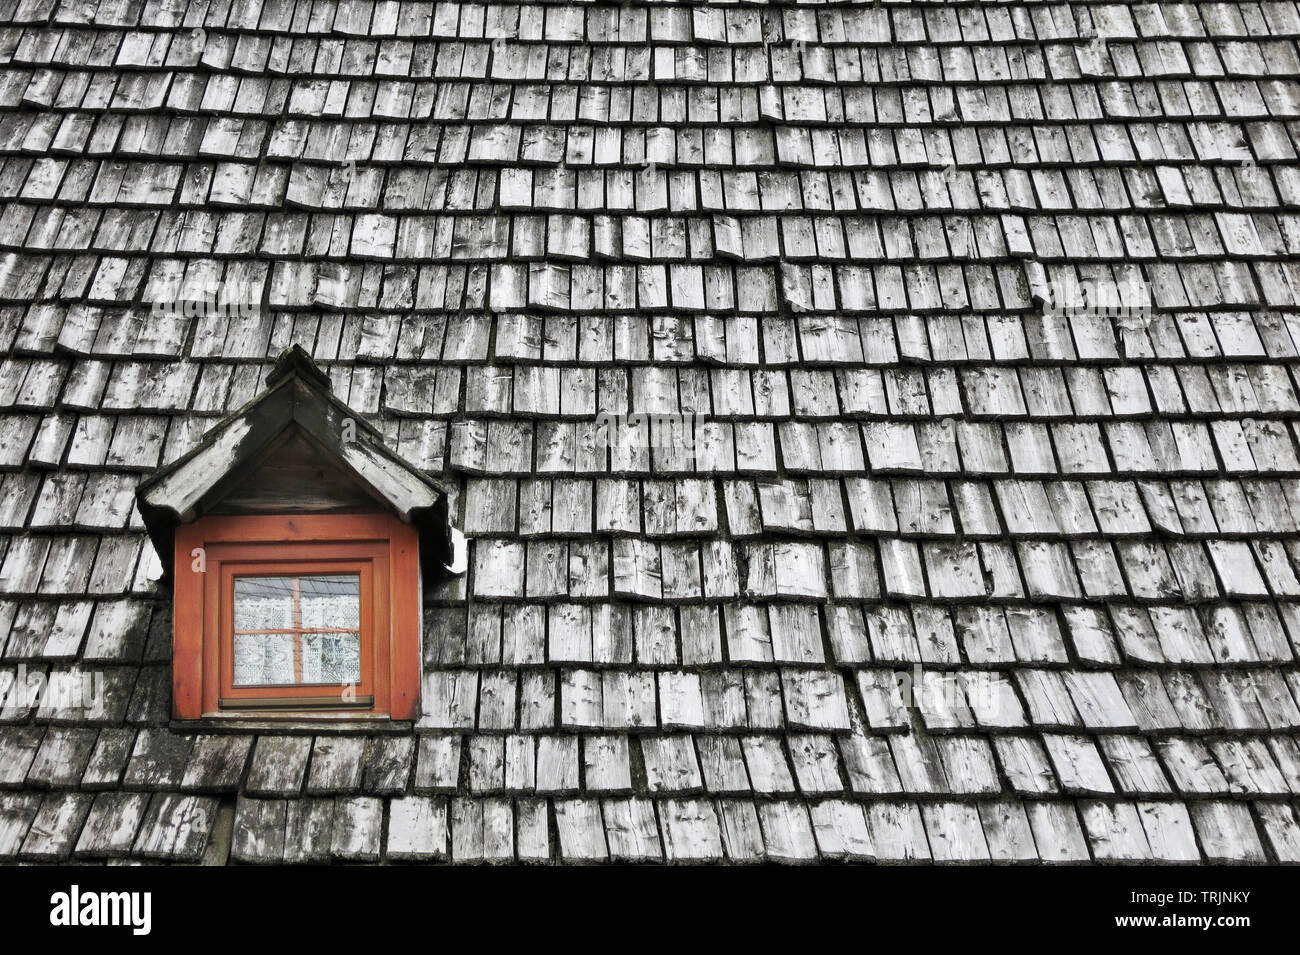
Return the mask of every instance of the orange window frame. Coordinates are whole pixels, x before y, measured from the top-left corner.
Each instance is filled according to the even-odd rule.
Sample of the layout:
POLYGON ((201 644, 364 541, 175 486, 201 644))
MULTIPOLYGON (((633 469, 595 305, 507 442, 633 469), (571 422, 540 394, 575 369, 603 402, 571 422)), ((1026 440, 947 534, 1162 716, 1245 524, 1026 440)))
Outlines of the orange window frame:
POLYGON ((418 715, 420 672, 420 596, 418 540, 415 530, 388 514, 208 516, 178 528, 174 543, 174 602, 173 715, 178 719, 221 718, 360 718, 413 719, 418 715), (340 573, 361 577, 361 682, 344 693, 340 685, 305 684, 235 687, 233 681, 233 589, 235 576, 301 576, 340 573))

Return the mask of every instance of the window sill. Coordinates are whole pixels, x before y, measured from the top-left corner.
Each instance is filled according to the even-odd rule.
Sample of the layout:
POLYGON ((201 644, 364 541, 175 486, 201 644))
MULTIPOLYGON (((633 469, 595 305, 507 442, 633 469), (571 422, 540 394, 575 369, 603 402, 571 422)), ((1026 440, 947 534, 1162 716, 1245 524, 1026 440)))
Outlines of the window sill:
POLYGON ((210 716, 195 720, 170 720, 169 728, 176 731, 251 734, 307 735, 325 732, 342 735, 355 734, 411 734, 414 730, 415 722, 407 720, 392 720, 382 716, 358 717, 355 713, 339 714, 334 717, 322 714, 304 714, 270 720, 257 718, 248 714, 233 714, 210 716))

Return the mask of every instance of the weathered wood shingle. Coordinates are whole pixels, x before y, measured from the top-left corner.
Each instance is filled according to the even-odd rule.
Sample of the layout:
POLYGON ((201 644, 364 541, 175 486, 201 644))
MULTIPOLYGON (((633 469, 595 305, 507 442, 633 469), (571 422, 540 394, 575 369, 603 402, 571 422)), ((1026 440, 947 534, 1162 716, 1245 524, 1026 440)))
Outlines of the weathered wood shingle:
POLYGON ((1294 13, 1277 5, 893 5, 477 6, 452 0, 419 10, 351 2, 299 16, 289 4, 209 12, 121 3, 92 17, 19 4, 0 90, 0 858, 19 861, 506 862, 867 860, 935 863, 1297 861, 1300 709, 1300 275, 1295 268, 1294 13), (421 713, 413 729, 190 727, 171 722, 171 609, 133 492, 149 471, 194 449, 217 421, 261 392, 275 354, 296 343, 318 361, 333 389, 411 466, 450 487, 452 519, 469 538, 466 575, 424 587, 421 713))

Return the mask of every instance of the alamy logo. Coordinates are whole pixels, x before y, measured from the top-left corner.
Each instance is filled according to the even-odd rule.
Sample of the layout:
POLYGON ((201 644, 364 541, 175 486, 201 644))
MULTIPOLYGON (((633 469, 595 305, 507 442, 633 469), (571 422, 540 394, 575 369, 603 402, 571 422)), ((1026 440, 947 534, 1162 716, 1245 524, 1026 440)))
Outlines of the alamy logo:
POLYGON ((1151 291, 1146 282, 1132 275, 1121 281, 1105 281, 1083 280, 1070 276, 1049 282, 1048 293, 1043 310, 1045 315, 1063 317, 1107 317, 1124 320, 1148 318, 1152 312, 1151 291))
POLYGON ((50 924, 57 927, 75 927, 126 926, 131 928, 134 935, 141 936, 151 934, 151 892, 92 892, 82 892, 75 883, 68 892, 58 892, 51 896, 50 924))
POLYGON ((604 412, 596 416, 594 440, 597 448, 609 447, 615 450, 630 448, 679 451, 688 459, 693 459, 695 455, 697 431, 705 417, 699 413, 687 414, 656 414, 638 413, 625 416, 604 412))
POLYGON ((81 710, 99 714, 104 698, 105 678, 103 672, 64 671, 48 673, 38 669, 29 672, 25 664, 20 664, 15 671, 0 671, 0 700, 5 708, 33 708, 39 706, 47 709, 70 710, 81 710))
POLYGON ((255 318, 260 312, 260 306, 247 297, 247 289, 224 283, 217 283, 192 288, 182 295, 168 299, 156 299, 150 304, 153 318, 175 317, 188 318, 211 318, 228 319, 255 318))

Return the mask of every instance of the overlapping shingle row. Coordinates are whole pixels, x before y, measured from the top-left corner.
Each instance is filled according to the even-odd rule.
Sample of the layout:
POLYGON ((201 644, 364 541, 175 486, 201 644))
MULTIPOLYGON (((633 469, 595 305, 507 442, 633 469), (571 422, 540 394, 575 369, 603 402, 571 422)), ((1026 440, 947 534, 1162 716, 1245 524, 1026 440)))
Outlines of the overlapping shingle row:
POLYGON ((1297 164, 1300 11, 1294 3, 478 4, 447 2, 47 2, 0 3, 0 679, 0 859, 287 862, 444 860, 1298 861, 1300 857, 1300 458, 1297 164), (339 398, 374 422, 403 456, 456 487, 455 520, 471 539, 467 576, 426 595, 422 718, 392 732, 302 732, 256 724, 228 733, 170 723, 170 614, 132 497, 136 483, 262 389, 274 355, 295 342, 314 354, 339 398), (70 691, 32 700, 18 678, 70 691))

